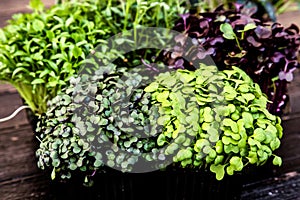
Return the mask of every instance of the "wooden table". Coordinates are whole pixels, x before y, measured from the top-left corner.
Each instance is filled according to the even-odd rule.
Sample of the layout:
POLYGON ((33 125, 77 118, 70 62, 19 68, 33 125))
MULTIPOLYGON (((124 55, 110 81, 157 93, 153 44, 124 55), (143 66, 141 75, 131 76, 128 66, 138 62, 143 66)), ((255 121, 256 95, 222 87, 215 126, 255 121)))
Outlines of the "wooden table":
MULTIPOLYGON (((6 200, 31 199, 53 199, 56 195, 55 187, 50 179, 49 174, 37 169, 34 149, 36 148, 37 142, 29 125, 24 110, 13 119, 5 123, 0 123, 0 199, 6 200)), ((256 171, 258 176, 246 180, 243 188, 242 200, 248 200, 259 199, 263 200, 270 199, 300 199, 300 131, 299 127, 300 119, 300 73, 297 71, 295 81, 289 86, 290 102, 290 106, 288 110, 288 115, 283 117, 284 135, 281 147, 278 152, 283 158, 283 166, 280 168, 274 168, 270 170, 270 174, 259 174, 260 170, 256 171)), ((21 98, 12 86, 5 84, 0 84, 0 100, 1 104, 0 111, 0 118, 7 116, 22 104, 21 98)), ((5 25, 5 20, 9 19, 12 13, 30 11, 25 7, 29 0, 0 0, 0 26, 5 25)), ((291 22, 296 22, 300 26, 300 12, 286 13, 280 17, 279 21, 287 26, 291 22)), ((44 1, 48 7, 53 4, 53 0, 48 0, 44 1)), ((74 192, 79 192, 81 188, 74 188, 74 192)))

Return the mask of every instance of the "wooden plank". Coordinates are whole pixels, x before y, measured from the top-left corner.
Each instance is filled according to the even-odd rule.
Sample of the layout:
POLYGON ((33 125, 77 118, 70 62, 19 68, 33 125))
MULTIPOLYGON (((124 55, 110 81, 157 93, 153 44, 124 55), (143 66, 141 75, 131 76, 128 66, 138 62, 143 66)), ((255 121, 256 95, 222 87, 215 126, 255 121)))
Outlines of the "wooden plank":
MULTIPOLYGON (((283 165, 280 167, 273 167, 274 169, 274 173, 278 175, 294 171, 300 170, 300 153, 299 155, 300 149, 300 135, 299 132, 295 133, 285 134, 285 135, 281 141, 281 145, 279 149, 274 152, 283 158, 283 165)), ((298 118, 298 122, 299 124, 299 120, 298 118)))
MULTIPOLYGON (((300 69, 298 69, 292 74, 294 74, 294 78, 292 82, 288 85, 289 105, 289 109, 288 114, 300 113, 300 104, 298 103, 300 98, 300 89, 299 91, 300 85, 300 69)), ((300 15, 299 18, 300 20, 300 15)))
POLYGON ((288 27, 289 26, 293 23, 300 27, 300 10, 296 11, 290 12, 286 12, 278 16, 278 22, 282 24, 284 27, 288 27))
POLYGON ((15 88, 10 84, 2 83, 0 80, 0 95, 2 95, 4 93, 15 93, 17 92, 15 88))
POLYGON ((300 174, 296 172, 291 172, 279 177, 277 177, 254 183, 254 184, 245 185, 244 188, 242 195, 241 200, 254 200, 252 199, 259 200, 299 200, 300 198, 300 174))
POLYGON ((49 189, 50 181, 47 181, 44 175, 45 174, 40 173, 39 174, 35 174, 31 176, 22 177, 20 178, 14 179, 10 181, 0 183, 0 198, 4 200, 30 200, 28 199, 32 200, 37 199, 35 200, 48 199, 54 199, 56 198, 51 198, 52 196, 48 193, 49 189))
POLYGON ((0 133, 0 182, 6 181, 14 178, 19 177, 25 176, 29 174, 33 174, 39 172, 36 164, 35 151, 37 147, 37 141, 34 137, 31 127, 27 125, 28 126, 22 126, 17 129, 2 129, 0 133))

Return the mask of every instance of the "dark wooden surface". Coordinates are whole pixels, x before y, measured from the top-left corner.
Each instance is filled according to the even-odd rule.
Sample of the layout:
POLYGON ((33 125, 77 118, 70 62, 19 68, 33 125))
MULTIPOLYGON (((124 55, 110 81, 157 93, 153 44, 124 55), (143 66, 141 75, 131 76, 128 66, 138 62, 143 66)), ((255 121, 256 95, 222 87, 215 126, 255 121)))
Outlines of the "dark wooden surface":
MULTIPOLYGON (((57 191, 64 192, 58 189, 52 185, 54 184, 50 179, 50 174, 37 169, 34 149, 36 148, 37 142, 29 125, 24 110, 13 119, 8 122, 0 123, 0 200, 47 199, 55 199, 57 191)), ((283 117, 284 135, 281 147, 277 153, 283 157, 283 166, 279 168, 275 168, 266 166, 260 170, 255 171, 253 175, 244 180, 242 199, 246 200, 259 199, 257 200, 274 199, 288 199, 295 200, 300 199, 300 100, 300 72, 296 72, 295 82, 289 86, 290 104, 287 110, 287 114, 283 117)), ((7 116, 22 104, 21 98, 13 87, 7 84, 0 84, 0 118, 7 116)), ((25 6, 29 0, 0 0, 0 26, 5 25, 5 20, 9 19, 12 13, 21 12, 28 12, 25 6)), ((300 24, 300 12, 284 14, 279 20, 286 26, 293 22, 300 24)), ((46 2, 48 6, 52 4, 52 0, 46 2)), ((78 188, 74 188, 74 192, 78 192, 78 188)))

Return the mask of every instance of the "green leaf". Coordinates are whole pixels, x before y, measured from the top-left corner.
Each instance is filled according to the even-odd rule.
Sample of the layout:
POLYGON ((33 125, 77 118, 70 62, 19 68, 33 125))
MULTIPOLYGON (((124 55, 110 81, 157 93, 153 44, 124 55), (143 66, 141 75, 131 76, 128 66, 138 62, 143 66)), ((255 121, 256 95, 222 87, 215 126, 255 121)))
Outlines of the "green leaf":
POLYGON ((191 81, 196 78, 195 75, 196 74, 188 73, 181 73, 180 80, 185 83, 189 83, 191 81))
POLYGON ((210 107, 205 107, 204 109, 203 118, 204 116, 204 121, 207 122, 213 122, 214 121, 214 117, 212 115, 212 111, 210 107))
POLYGON ((217 131, 218 130, 211 128, 213 129, 208 129, 211 130, 216 130, 216 133, 213 134, 209 133, 210 134, 209 137, 209 141, 213 143, 218 141, 219 139, 219 135, 217 131))
POLYGON ((0 42, 1 40, 4 44, 7 40, 6 35, 5 34, 3 30, 3 29, 0 28, 0 42))
POLYGON ((251 138, 248 138, 248 144, 251 146, 255 146, 256 145, 259 149, 261 147, 261 143, 258 141, 251 138))
POLYGON ((274 156, 273 163, 274 165, 281 166, 282 164, 282 159, 278 156, 274 156))
POLYGON ((247 84, 241 84, 240 86, 239 84, 238 90, 243 93, 245 93, 249 92, 249 85, 247 84))
POLYGON ((215 147, 216 149, 216 151, 219 155, 220 154, 223 152, 223 144, 221 140, 219 142, 218 140, 215 147))
POLYGON ((41 84, 45 83, 45 80, 43 79, 35 79, 30 83, 33 85, 41 84))
POLYGON ((209 146, 210 144, 210 142, 208 140, 204 139, 198 139, 196 142, 195 147, 194 145, 194 150, 197 152, 201 152, 204 147, 205 146, 209 146))
POLYGON ((104 118, 102 118, 99 123, 100 126, 103 126, 108 124, 108 120, 104 118))
POLYGON ((51 68, 55 73, 58 73, 59 71, 58 67, 53 61, 44 59, 43 62, 46 62, 51 68))
POLYGON ((52 164, 54 167, 58 167, 60 164, 60 160, 58 159, 54 159, 52 160, 52 164))
POLYGON ((56 176, 55 167, 54 167, 51 173, 51 179, 54 180, 56 176))
POLYGON ((77 146, 76 145, 73 149, 73 151, 76 155, 77 154, 82 150, 77 146))
POLYGON ((24 72, 25 74, 29 74, 29 71, 26 69, 22 67, 19 67, 15 69, 12 74, 12 79, 14 79, 17 74, 21 72, 24 72))
POLYGON ((181 144, 185 142, 186 138, 185 135, 179 135, 175 140, 175 141, 177 144, 181 144))
POLYGON ((208 154, 213 150, 210 146, 204 146, 203 151, 202 149, 203 153, 208 154))
POLYGON ((250 151, 247 158, 248 158, 249 162, 252 164, 253 164, 257 163, 258 159, 257 157, 257 153, 252 151, 250 151))
POLYGON ((223 37, 227 38, 225 39, 229 39, 231 40, 236 38, 236 35, 233 30, 232 26, 228 23, 223 23, 225 24, 221 24, 220 29, 221 32, 223 32, 223 37))
POLYGON ((222 143, 226 145, 229 145, 230 144, 232 139, 231 138, 227 136, 223 136, 222 139, 222 143))
POLYGON ((230 160, 230 165, 233 166, 235 171, 241 171, 243 169, 243 165, 244 166, 241 158, 236 156, 233 156, 230 160))
POLYGON ((157 82, 153 82, 145 88, 144 91, 149 93, 154 92, 158 89, 159 85, 157 82))
POLYGON ((280 140, 277 138, 275 138, 275 139, 271 141, 270 146, 273 151, 279 148, 280 144, 280 140))
POLYGON ((164 116, 160 116, 157 120, 157 124, 159 125, 163 125, 163 126, 169 123, 170 119, 171 119, 169 115, 162 115, 164 116))
POLYGON ((95 166, 96 168, 101 166, 102 164, 103 163, 99 160, 95 160, 94 164, 94 168, 95 166))
POLYGON ((159 146, 163 146, 166 141, 165 135, 163 134, 161 134, 158 136, 157 143, 159 146))
POLYGON ((162 102, 166 101, 169 96, 169 91, 163 91, 163 92, 158 94, 157 96, 157 100, 158 102, 162 102))
POLYGON ((166 151, 165 150, 166 155, 170 155, 174 154, 177 149, 179 148, 178 144, 174 143, 171 143, 171 144, 167 146, 166 151))
POLYGON ((161 83, 163 85, 166 87, 171 89, 176 83, 177 80, 173 77, 171 76, 166 76, 161 83))
POLYGON ((251 113, 247 112, 243 112, 242 115, 244 122, 245 128, 249 128, 253 127, 253 122, 254 120, 251 113))
POLYGON ((74 46, 73 50, 72 48, 72 53, 73 55, 76 59, 81 56, 82 52, 82 49, 76 46, 74 46))
MULTIPOLYGON (((243 31, 247 31, 253 29, 255 29, 257 27, 255 23, 247 23, 249 24, 245 24, 247 25, 245 26, 243 31)), ((240 30, 239 32, 241 32, 240 30)))
POLYGON ((192 152, 188 149, 182 149, 177 153, 176 157, 178 161, 182 161, 188 159, 189 159, 193 156, 192 152))
POLYGON ((33 29, 38 32, 39 31, 41 31, 45 28, 45 24, 40 20, 37 19, 33 21, 33 29))
POLYGON ((34 10, 38 11, 42 11, 44 9, 44 5, 42 1, 40 0, 30 0, 29 5, 29 7, 33 9, 34 10))
POLYGON ((210 171, 216 174, 216 179, 218 180, 222 180, 224 177, 225 171, 224 169, 225 165, 219 165, 221 164, 217 165, 213 164, 210 166, 210 171))
POLYGON ((247 101, 248 102, 256 98, 255 97, 252 93, 244 93, 246 94, 242 94, 242 95, 247 101))
POLYGON ((221 163, 222 161, 223 163, 224 157, 223 155, 218 155, 215 159, 214 164, 217 165, 221 163))
POLYGON ((236 122, 229 118, 225 118, 223 121, 223 125, 226 126, 230 126, 232 131, 236 133, 238 132, 238 127, 236 122))
POLYGON ((229 175, 233 175, 234 173, 234 167, 231 165, 227 167, 226 170, 227 174, 229 175))
POLYGON ((265 136, 265 131, 261 128, 256 128, 254 131, 253 138, 254 136, 254 139, 260 142, 263 142, 264 141, 266 137, 265 136))
POLYGON ((77 169, 77 165, 75 163, 71 163, 69 166, 70 169, 73 170, 77 169))

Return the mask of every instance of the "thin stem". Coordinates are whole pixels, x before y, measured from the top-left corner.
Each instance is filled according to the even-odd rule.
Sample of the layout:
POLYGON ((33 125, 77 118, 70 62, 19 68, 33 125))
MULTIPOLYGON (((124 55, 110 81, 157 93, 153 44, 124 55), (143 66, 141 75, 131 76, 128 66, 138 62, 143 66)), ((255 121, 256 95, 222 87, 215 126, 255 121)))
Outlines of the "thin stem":
POLYGON ((31 110, 35 113, 37 111, 37 107, 36 106, 32 100, 33 99, 31 93, 31 87, 27 88, 29 87, 26 88, 26 86, 21 84, 15 83, 11 83, 17 90, 22 98, 26 101, 24 102, 27 103, 31 110))
POLYGON ((237 36, 235 36, 236 44, 237 42, 238 47, 240 50, 241 52, 243 49, 241 47, 237 36))
POLYGON ((124 21, 123 31, 125 31, 127 29, 128 21, 128 17, 131 17, 129 16, 129 12, 132 2, 132 0, 127 0, 127 3, 125 5, 127 6, 125 6, 124 21))

